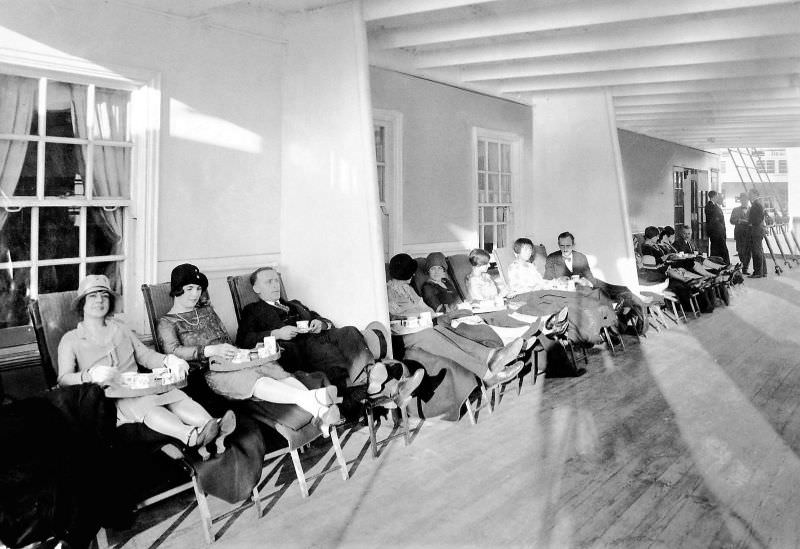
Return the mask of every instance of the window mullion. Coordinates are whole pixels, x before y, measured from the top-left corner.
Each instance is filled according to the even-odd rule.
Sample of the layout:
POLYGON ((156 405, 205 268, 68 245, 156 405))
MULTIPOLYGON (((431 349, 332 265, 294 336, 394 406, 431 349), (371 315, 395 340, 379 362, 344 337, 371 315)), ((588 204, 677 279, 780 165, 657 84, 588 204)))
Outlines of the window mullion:
POLYGON ((39 240, 38 236, 39 232, 39 207, 31 207, 31 231, 30 240, 31 238, 30 255, 31 264, 30 273, 30 285, 31 297, 34 298, 38 297, 38 268, 39 240))
MULTIPOLYGON (((38 101, 38 135, 42 137, 46 135, 47 105, 47 78, 39 78, 38 101)), ((45 193, 45 144, 44 140, 40 139, 37 143, 36 187, 36 197, 43 200, 45 193)))
POLYGON ((84 190, 87 201, 92 199, 94 192, 94 176, 93 172, 94 162, 93 160, 95 151, 93 143, 96 113, 95 106, 95 85, 88 85, 86 128, 88 142, 86 149, 86 167, 85 165, 86 175, 85 188, 84 190))
POLYGON ((80 261, 79 266, 79 280, 82 280, 86 274, 86 259, 87 247, 86 243, 87 229, 87 224, 88 208, 85 206, 80 207, 79 236, 79 257, 80 261))

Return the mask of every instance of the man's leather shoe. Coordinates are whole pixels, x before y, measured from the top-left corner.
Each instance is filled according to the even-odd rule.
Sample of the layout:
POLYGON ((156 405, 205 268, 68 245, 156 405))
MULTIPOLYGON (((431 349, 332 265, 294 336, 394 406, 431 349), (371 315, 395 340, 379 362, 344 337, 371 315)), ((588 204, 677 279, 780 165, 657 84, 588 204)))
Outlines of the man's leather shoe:
POLYGON ((501 371, 510 363, 516 360, 522 348, 524 342, 522 338, 518 338, 502 348, 496 351, 490 360, 489 367, 492 373, 496 374, 501 371))
POLYGON ((488 378, 484 379, 484 383, 488 386, 492 386, 497 384, 506 382, 515 378, 524 367, 524 363, 521 361, 517 361, 498 372, 488 378))

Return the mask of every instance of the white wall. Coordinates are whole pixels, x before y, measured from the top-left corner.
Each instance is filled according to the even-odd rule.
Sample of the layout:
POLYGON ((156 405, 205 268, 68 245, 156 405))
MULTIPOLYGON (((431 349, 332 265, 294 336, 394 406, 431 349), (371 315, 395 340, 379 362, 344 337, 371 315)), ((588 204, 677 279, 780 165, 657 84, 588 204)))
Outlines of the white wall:
MULTIPOLYGON (((522 164, 521 187, 530 187, 530 171, 531 116, 530 107, 398 73, 373 67, 370 72, 372 104, 375 108, 398 111, 403 114, 404 133, 403 168, 404 177, 403 198, 403 249, 414 255, 436 250, 446 252, 464 251, 477 245, 476 208, 473 185, 472 127, 478 127, 520 135, 524 139, 522 164)), ((525 217, 525 208, 517 207, 517 222, 525 217)), ((514 197, 522 204, 524 197, 514 197)), ((512 239, 522 235, 512 233, 512 239)))
MULTIPOLYGON (((220 278, 233 272, 241 272, 278 257, 280 237, 280 170, 283 46, 278 35, 273 41, 211 27, 204 24, 132 9, 118 3, 89 0, 70 2, 62 0, 4 0, 0 9, 0 51, 6 49, 54 58, 79 58, 102 67, 143 69, 161 75, 161 123, 159 167, 157 279, 167 280, 172 266, 185 261, 196 263, 212 277, 212 296, 230 328, 233 319, 228 293, 220 278)), ((274 20, 264 20, 262 27, 275 28, 274 20)))
POLYGON ((624 284, 634 289, 638 288, 628 218, 625 180, 621 164, 619 147, 610 96, 598 91, 566 92, 541 96, 535 99, 533 110, 533 181, 535 197, 530 206, 534 215, 530 218, 529 231, 552 252, 556 249, 558 233, 569 231, 576 236, 576 249, 586 254, 597 277, 612 283, 624 284))
MULTIPOLYGON (((680 167, 708 171, 719 168, 719 156, 713 153, 691 148, 667 141, 620 129, 618 133, 621 154, 626 184, 631 229, 635 232, 643 232, 648 225, 665 226, 674 224, 673 167, 680 167)), ((688 224, 691 204, 688 187, 685 191, 685 205, 686 219, 688 224)))
POLYGON ((383 262, 383 246, 379 214, 366 47, 366 34, 355 1, 287 18, 287 43, 283 119, 283 165, 281 255, 288 295, 298 297, 339 324, 352 324, 362 327, 372 320, 389 321, 383 262))

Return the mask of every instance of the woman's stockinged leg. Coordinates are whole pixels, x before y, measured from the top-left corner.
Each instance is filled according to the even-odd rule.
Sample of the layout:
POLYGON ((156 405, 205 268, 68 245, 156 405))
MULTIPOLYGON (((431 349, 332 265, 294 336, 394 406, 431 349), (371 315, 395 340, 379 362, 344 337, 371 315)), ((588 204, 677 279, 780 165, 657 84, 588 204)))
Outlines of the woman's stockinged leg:
POLYGON ((266 377, 261 377, 256 382, 253 389, 253 396, 261 400, 278 403, 295 404, 299 404, 304 397, 304 393, 310 392, 299 381, 294 378, 287 378, 281 381, 266 377), (293 386, 286 382, 290 379, 294 379, 299 386, 293 386))
POLYGON ((188 441, 190 433, 194 430, 194 427, 183 422, 179 417, 163 406, 158 406, 147 412, 143 419, 143 423, 150 428, 159 433, 167 435, 177 439, 185 443, 188 441))
POLYGON ((210 415, 200 404, 193 400, 189 399, 185 399, 178 402, 166 405, 166 408, 179 418, 186 424, 196 427, 202 427, 213 418, 210 415))

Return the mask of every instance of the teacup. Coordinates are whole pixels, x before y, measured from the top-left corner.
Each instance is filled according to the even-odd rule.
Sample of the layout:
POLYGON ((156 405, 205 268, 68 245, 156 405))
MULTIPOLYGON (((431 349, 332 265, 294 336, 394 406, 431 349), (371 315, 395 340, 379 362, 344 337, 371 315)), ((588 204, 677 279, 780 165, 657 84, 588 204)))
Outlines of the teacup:
POLYGON ((296 326, 298 330, 302 333, 310 331, 309 330, 309 321, 302 321, 302 320, 296 322, 296 326))

